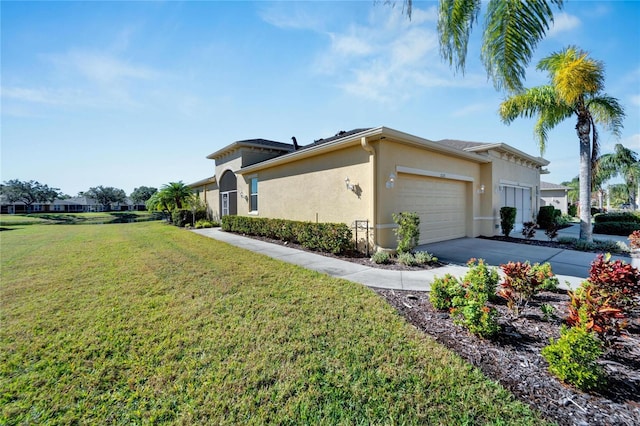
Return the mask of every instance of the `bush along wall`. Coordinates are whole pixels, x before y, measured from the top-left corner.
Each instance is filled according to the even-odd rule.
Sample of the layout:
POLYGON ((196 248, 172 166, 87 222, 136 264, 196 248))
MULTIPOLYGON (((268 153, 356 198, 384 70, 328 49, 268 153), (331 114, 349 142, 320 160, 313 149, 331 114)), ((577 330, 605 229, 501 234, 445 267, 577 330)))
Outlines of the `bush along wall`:
POLYGON ((206 210, 196 210, 194 219, 192 210, 184 209, 177 209, 172 211, 171 216, 171 221, 175 226, 184 227, 187 225, 190 225, 200 220, 206 219, 206 210))
POLYGON ((516 207, 502 207, 500 210, 501 227, 503 235, 507 238, 515 226, 515 222, 517 211, 516 207))
POLYGON ((556 217, 556 209, 552 206, 541 206, 537 218, 537 223, 540 228, 545 230, 549 228, 553 224, 556 217))
POLYGON ((295 221, 280 219, 261 218, 227 215, 222 218, 222 230, 226 231, 275 239, 296 243, 311 250, 339 254, 351 250, 353 243, 352 232, 346 224, 338 223, 318 223, 295 221))

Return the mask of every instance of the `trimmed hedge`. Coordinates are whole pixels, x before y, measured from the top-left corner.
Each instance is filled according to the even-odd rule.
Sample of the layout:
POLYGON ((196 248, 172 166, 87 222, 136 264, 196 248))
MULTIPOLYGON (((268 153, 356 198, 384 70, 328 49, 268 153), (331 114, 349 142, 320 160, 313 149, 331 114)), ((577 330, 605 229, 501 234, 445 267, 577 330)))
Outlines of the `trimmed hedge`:
POLYGON ((616 235, 623 236, 627 236, 631 234, 634 230, 640 230, 640 223, 628 222, 601 222, 594 224, 593 233, 598 234, 616 235))
POLYGON ((615 222, 625 222, 640 223, 640 215, 634 213, 628 212, 616 212, 614 213, 604 213, 598 214, 594 216, 594 223, 615 222))
MULTIPOLYGON (((541 206, 537 218, 537 223, 540 228, 545 230, 549 228, 554 222, 556 217, 556 209, 552 206, 541 206)), ((562 213, 559 211, 558 209, 558 213, 562 213)))
POLYGON ((338 223, 318 223, 294 221, 289 220, 227 215, 223 217, 221 229, 225 231, 265 237, 296 243, 311 250, 340 254, 352 248, 353 243, 351 230, 346 224, 338 223))
POLYGON ((505 207, 500 208, 500 212, 501 226, 502 232, 505 237, 508 237, 515 225, 515 221, 517 213, 517 209, 514 207, 505 207))

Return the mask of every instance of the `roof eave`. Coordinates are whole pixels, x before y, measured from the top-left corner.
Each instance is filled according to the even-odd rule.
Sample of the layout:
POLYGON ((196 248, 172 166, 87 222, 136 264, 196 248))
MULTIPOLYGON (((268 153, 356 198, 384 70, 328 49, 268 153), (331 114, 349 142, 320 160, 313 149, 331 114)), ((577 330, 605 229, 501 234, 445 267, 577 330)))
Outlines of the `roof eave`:
POLYGON ((490 163, 491 159, 485 157, 475 153, 471 153, 445 146, 441 144, 390 128, 382 126, 350 135, 340 139, 301 150, 291 152, 282 156, 251 165, 243 168, 237 172, 240 174, 252 173, 270 167, 276 166, 303 159, 352 145, 360 144, 361 138, 365 137, 369 138, 378 137, 379 139, 386 138, 392 138, 397 142, 422 147, 426 147, 434 151, 444 153, 480 163, 490 163))
POLYGON ((535 157, 528 154, 515 148, 510 145, 503 143, 496 143, 492 144, 485 144, 475 147, 465 148, 465 151, 474 152, 479 152, 491 150, 505 151, 512 154, 516 155, 534 163, 541 167, 549 165, 550 163, 549 161, 541 157, 535 157))
POLYGON ((189 187, 192 188, 198 186, 203 186, 201 185, 216 183, 216 176, 211 176, 213 177, 206 178, 199 181, 194 182, 186 185, 189 187))

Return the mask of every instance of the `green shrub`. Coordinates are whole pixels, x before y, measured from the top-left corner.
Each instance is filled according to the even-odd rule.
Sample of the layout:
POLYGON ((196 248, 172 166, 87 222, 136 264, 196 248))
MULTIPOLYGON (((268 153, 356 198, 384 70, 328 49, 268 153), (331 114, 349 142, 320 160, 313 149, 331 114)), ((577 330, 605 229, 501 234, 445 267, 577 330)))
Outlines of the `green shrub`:
POLYGON ((632 222, 599 222, 594 224, 593 233, 599 234, 614 235, 627 236, 633 232, 633 231, 640 230, 640 223, 632 222))
POLYGON ((564 382, 574 385, 583 390, 589 390, 597 388, 603 381, 603 372, 601 368, 596 362, 603 352, 602 345, 595 335, 580 327, 568 328, 562 326, 561 335, 557 341, 551 340, 551 344, 542 349, 542 355, 549 364, 549 371, 564 382))
POLYGON ((255 235, 297 243, 308 249, 312 250, 337 254, 347 251, 352 247, 352 232, 346 224, 332 223, 318 223, 291 221, 287 220, 226 215, 222 219, 222 229, 226 231, 250 235, 255 235))
POLYGON ((594 223, 615 222, 625 222, 640 223, 640 217, 637 213, 631 212, 613 212, 611 213, 606 213, 596 214, 594 217, 594 223))
POLYGON ((591 251, 595 250, 596 247, 595 243, 591 242, 587 242, 586 240, 576 240, 574 243, 573 249, 575 250, 582 251, 591 251))
POLYGON ((498 280, 497 270, 486 266, 483 260, 472 259, 467 263, 470 269, 461 281, 449 274, 442 278, 436 277, 431 285, 429 297, 433 306, 438 309, 449 309, 455 323, 464 326, 471 332, 482 337, 489 337, 498 333, 497 312, 494 308, 487 307, 486 303, 491 295, 495 295, 495 291, 498 280))
POLYGON ((516 207, 502 207, 500 210, 501 227, 503 235, 507 238, 514 228, 517 211, 516 207))
POLYGON ((562 236, 557 238, 557 242, 563 244, 574 245, 578 240, 579 239, 572 237, 562 236))
POLYGON ((465 275, 463 279, 463 284, 470 292, 480 294, 487 300, 492 300, 496 298, 496 293, 499 280, 499 276, 497 268, 490 267, 485 263, 483 259, 478 259, 472 258, 467 263, 469 270, 465 275))
POLYGON ((413 254, 408 252, 404 252, 402 253, 398 253, 397 258, 397 263, 408 266, 413 266, 417 265, 416 259, 415 259, 413 254))
POLYGON ((458 279, 450 274, 446 274, 443 278, 435 277, 431 285, 429 296, 430 301, 434 308, 439 309, 449 309, 453 307, 454 303, 453 304, 454 299, 463 300, 466 293, 466 290, 458 279))
POLYGON ((171 212, 171 221, 174 225, 179 227, 183 227, 188 224, 190 225, 196 221, 206 219, 206 210, 196 210, 195 215, 195 221, 194 219, 194 215, 192 210, 186 209, 176 209, 171 212))
POLYGON ((592 217, 593 216, 603 212, 603 210, 599 208, 591 207, 590 212, 592 217))
POLYGON ((569 204, 568 207, 568 216, 572 217, 576 217, 577 215, 577 204, 569 204))
POLYGON ((605 253, 623 253, 628 252, 628 249, 624 243, 622 242, 610 240, 600 240, 596 239, 594 242, 597 251, 605 253))
POLYGON ((419 251, 414 253, 414 257, 417 263, 423 265, 437 262, 438 258, 431 254, 427 252, 421 251, 419 251))
POLYGON ((454 309, 453 313, 454 317, 454 323, 464 326, 473 334, 486 338, 496 335, 500 329, 497 320, 498 314, 496 309, 486 306, 486 301, 481 298, 477 299, 471 298, 467 302, 463 307, 454 309))
POLYGON ((219 227, 221 225, 217 222, 216 222, 204 219, 200 219, 195 223, 195 227, 196 229, 207 228, 219 227))
POLYGON ((549 228, 553 224, 555 220, 555 213, 556 209, 552 206, 541 206, 537 218, 537 222, 540 228, 545 230, 549 228))
POLYGON ((533 273, 537 274, 541 274, 544 278, 542 283, 540 286, 540 290, 552 291, 556 291, 559 285, 559 281, 555 274, 552 271, 550 263, 546 262, 542 264, 535 263, 532 268, 533 273))
POLYGON ((386 264, 390 263, 391 259, 391 257, 389 253, 383 251, 379 251, 375 253, 371 256, 371 261, 377 264, 386 264))
POLYGON ((419 239, 420 231, 419 229, 420 219, 417 213, 405 212, 398 213, 393 213, 393 221, 399 226, 395 231, 398 239, 398 244, 397 249, 398 253, 410 252, 413 248, 417 246, 419 239))

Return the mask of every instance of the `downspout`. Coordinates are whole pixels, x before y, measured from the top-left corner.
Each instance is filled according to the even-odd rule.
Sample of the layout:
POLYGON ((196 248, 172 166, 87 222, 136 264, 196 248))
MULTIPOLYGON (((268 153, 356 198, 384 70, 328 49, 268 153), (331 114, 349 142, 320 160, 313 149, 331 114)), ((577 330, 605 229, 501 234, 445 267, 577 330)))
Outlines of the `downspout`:
POLYGON ((378 188, 377 169, 377 165, 375 149, 369 144, 367 137, 363 136, 361 139, 361 145, 363 149, 369 153, 371 157, 372 169, 372 176, 373 180, 372 185, 372 194, 373 192, 371 211, 372 220, 373 240, 373 244, 374 252, 379 247, 378 242, 378 234, 377 225, 378 221, 377 206, 377 200, 378 196, 377 192, 378 188))

